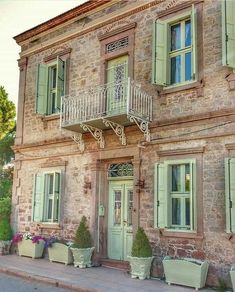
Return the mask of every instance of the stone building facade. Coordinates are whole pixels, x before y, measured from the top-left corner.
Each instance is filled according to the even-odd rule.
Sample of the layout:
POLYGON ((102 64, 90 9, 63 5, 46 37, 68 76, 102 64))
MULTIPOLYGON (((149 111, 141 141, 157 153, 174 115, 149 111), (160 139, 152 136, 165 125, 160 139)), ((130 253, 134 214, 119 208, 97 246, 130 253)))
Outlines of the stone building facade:
POLYGON ((15 37, 16 42, 22 47, 18 63, 20 71, 17 131, 14 149, 15 153, 15 162, 12 223, 16 231, 48 235, 52 232, 71 240, 82 215, 87 216, 98 256, 103 259, 125 260, 130 251, 133 234, 138 226, 142 226, 150 239, 154 254, 153 275, 162 277, 161 260, 167 255, 208 260, 210 265, 207 285, 216 285, 219 278, 229 282, 228 270, 235 261, 233 227, 235 220, 232 204, 234 194, 235 170, 234 162, 235 156, 235 93, 234 56, 229 54, 232 47, 226 17, 229 18, 229 1, 191 0, 102 1, 87 2, 15 37))

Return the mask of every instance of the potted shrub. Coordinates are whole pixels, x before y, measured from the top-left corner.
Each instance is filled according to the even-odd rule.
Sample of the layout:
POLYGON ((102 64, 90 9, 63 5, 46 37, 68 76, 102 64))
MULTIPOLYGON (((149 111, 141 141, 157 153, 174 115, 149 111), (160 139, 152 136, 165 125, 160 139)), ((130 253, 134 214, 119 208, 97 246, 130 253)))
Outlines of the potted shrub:
POLYGON ((26 256, 34 258, 41 258, 43 253, 45 241, 44 237, 43 237, 39 235, 33 235, 30 233, 20 234, 22 233, 17 233, 13 238, 13 242, 18 244, 18 245, 19 256, 26 256))
POLYGON ((87 225, 87 220, 85 216, 83 216, 81 221, 77 229, 75 237, 74 242, 71 246, 71 250, 73 255, 74 262, 74 266, 77 267, 82 268, 91 267, 91 257, 94 250, 94 247, 92 247, 92 240, 90 232, 87 225))
POLYGON ((173 258, 168 256, 163 259, 163 264, 166 281, 170 286, 171 283, 193 287, 197 290, 205 286, 207 275, 209 265, 207 261, 202 261, 190 258, 173 258))
POLYGON ((150 272, 151 264, 153 259, 152 254, 152 249, 149 242, 148 238, 145 233, 143 229, 144 228, 139 227, 136 233, 135 237, 133 241, 132 250, 131 256, 128 256, 131 268, 131 277, 134 278, 145 279, 145 278, 149 279, 150 277, 150 272))
POLYGON ((69 242, 68 244, 65 240, 55 237, 56 236, 52 236, 48 239, 46 239, 45 247, 48 248, 48 255, 50 262, 58 262, 63 263, 66 265, 71 264, 73 261, 72 253, 70 249, 69 242))
POLYGON ((5 255, 9 254, 10 247, 11 243, 12 235, 12 230, 9 221, 6 219, 2 219, 4 220, 0 221, 0 255, 5 255))

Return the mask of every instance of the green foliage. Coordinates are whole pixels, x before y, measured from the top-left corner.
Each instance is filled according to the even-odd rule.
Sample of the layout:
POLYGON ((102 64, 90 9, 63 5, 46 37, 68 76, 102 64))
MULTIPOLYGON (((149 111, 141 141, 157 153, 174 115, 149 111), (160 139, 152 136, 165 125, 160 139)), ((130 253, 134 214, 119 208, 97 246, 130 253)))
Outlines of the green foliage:
POLYGON ((5 220, 0 221, 0 240, 7 241, 12 239, 12 231, 9 221, 7 219, 3 219, 5 220))
POLYGON ((83 216, 77 229, 73 246, 71 247, 84 248, 88 248, 92 247, 92 240, 90 232, 87 225, 87 220, 85 216, 83 216))
POLYGON ((0 139, 2 139, 5 135, 8 132, 13 129, 15 124, 15 120, 16 112, 14 103, 8 99, 8 95, 3 86, 0 86, 0 139))
POLYGON ((11 162, 12 158, 14 157, 14 153, 12 149, 11 148, 14 144, 15 134, 16 124, 13 129, 10 132, 6 133, 4 137, 0 139, 0 165, 2 165, 2 166, 10 162, 11 162))
POLYGON ((11 197, 12 192, 13 174, 13 167, 7 167, 9 168, 1 169, 0 170, 0 199, 2 198, 11 197))
POLYGON ((227 291, 227 285, 224 279, 220 278, 218 278, 218 289, 220 292, 224 292, 227 291))
POLYGON ((152 249, 149 242, 148 238, 145 233, 143 229, 144 228, 139 227, 136 233, 135 237, 133 241, 132 250, 132 256, 135 257, 151 257, 152 255, 152 249))
POLYGON ((4 198, 0 199, 0 221, 3 220, 9 220, 11 212, 11 198, 9 197, 4 198))

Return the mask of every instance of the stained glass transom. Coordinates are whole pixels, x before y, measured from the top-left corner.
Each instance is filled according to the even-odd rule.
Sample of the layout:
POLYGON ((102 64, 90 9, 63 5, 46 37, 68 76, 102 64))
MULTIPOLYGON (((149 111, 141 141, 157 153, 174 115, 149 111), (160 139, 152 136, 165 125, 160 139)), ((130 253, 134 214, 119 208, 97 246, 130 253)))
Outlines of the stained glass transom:
POLYGON ((108 172, 108 176, 111 177, 120 177, 129 176, 133 176, 133 167, 132 163, 124 163, 122 164, 111 164, 109 169, 108 172))
POLYGON ((127 47, 129 43, 128 37, 124 37, 124 38, 118 40, 110 43, 106 45, 106 53, 110 53, 121 49, 127 47))

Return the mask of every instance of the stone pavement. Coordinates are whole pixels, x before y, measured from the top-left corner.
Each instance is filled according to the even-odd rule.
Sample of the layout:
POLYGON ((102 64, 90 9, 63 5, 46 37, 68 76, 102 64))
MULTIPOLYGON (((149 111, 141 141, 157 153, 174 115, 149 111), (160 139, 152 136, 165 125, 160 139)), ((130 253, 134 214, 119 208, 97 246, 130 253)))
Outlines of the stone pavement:
MULTIPOLYGON (((96 267, 85 269, 80 269, 73 266, 68 266, 58 263, 51 263, 45 259, 33 259, 24 257, 20 257, 16 255, 0 256, 0 272, 22 277, 28 279, 44 282, 58 287, 71 289, 76 291, 87 292, 135 292, 157 292, 155 291, 164 292, 191 292, 196 290, 192 288, 187 288, 175 285, 169 286, 163 281, 157 280, 156 279, 146 280, 131 279, 130 275, 126 272, 119 270, 103 267, 96 267)), ((213 290, 207 289, 200 289, 204 292, 213 290)))

